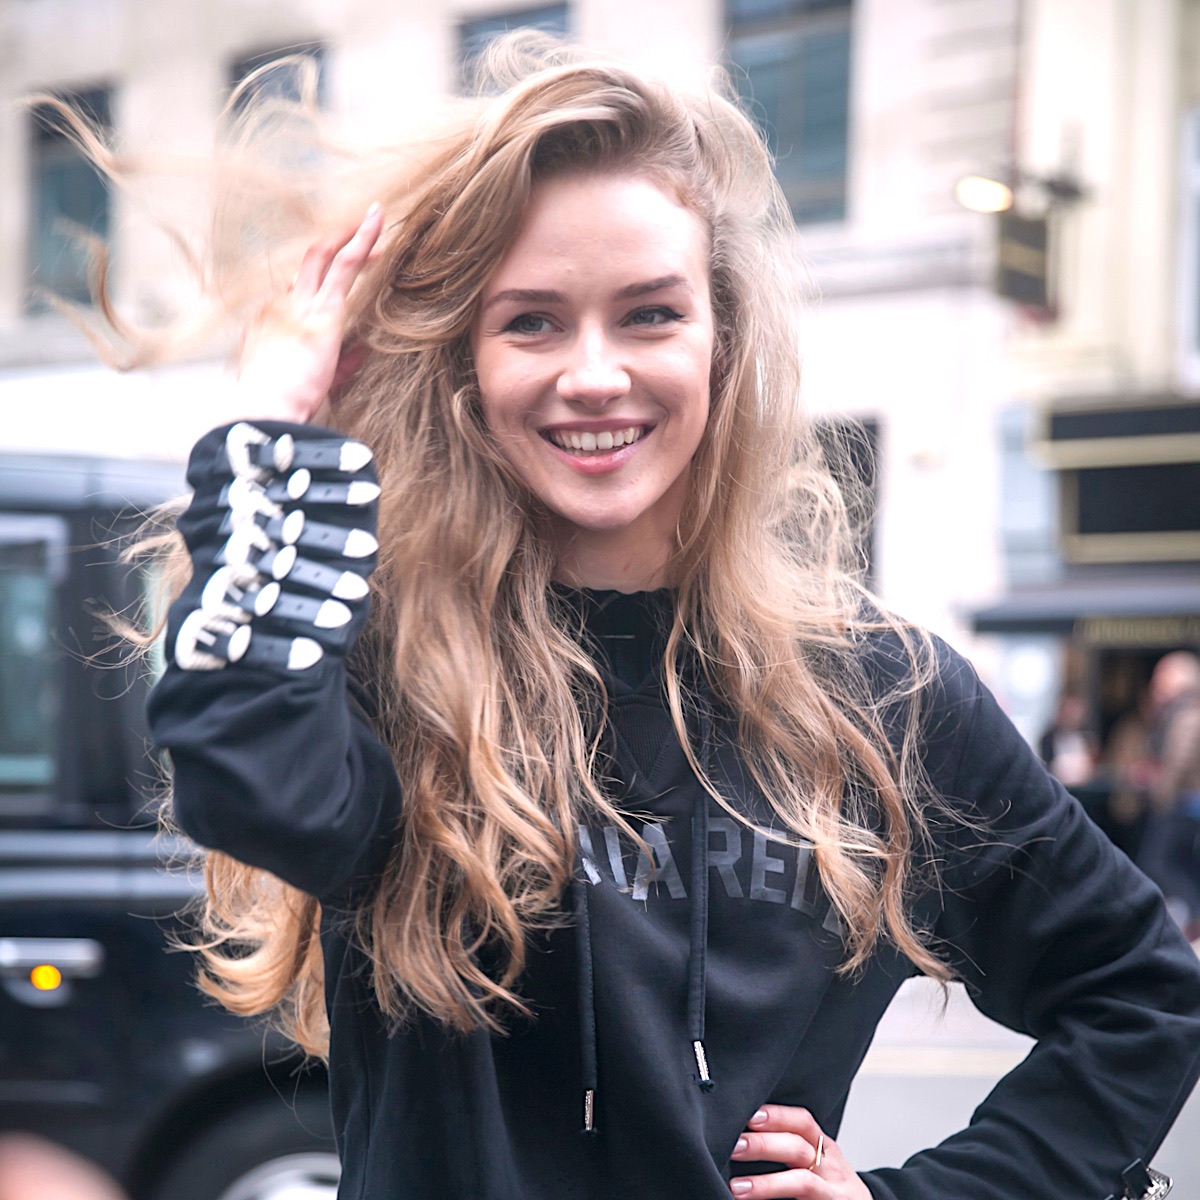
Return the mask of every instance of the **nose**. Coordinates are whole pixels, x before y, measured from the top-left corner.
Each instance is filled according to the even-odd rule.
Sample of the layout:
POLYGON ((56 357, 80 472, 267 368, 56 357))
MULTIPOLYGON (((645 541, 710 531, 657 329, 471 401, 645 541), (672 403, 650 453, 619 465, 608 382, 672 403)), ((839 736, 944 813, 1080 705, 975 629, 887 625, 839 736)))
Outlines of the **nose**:
POLYGON ((630 376, 606 331, 600 328, 582 329, 571 344, 569 352, 558 375, 557 389, 561 398, 571 403, 592 408, 599 408, 626 394, 630 387, 630 376))

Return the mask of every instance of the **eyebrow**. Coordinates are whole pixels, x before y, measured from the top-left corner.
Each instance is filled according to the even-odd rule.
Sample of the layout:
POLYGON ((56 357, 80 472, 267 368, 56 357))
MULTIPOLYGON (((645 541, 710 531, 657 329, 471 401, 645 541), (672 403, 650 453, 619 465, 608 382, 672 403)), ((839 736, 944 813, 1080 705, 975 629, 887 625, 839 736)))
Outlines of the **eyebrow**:
MULTIPOLYGON (((496 294, 487 300, 484 306, 485 310, 501 303, 512 302, 549 304, 564 303, 566 298, 563 293, 554 290, 538 289, 507 289, 496 294)), ((661 277, 628 285, 615 292, 614 299, 626 300, 674 287, 681 287, 688 291, 692 290, 686 278, 680 274, 670 274, 661 277)))

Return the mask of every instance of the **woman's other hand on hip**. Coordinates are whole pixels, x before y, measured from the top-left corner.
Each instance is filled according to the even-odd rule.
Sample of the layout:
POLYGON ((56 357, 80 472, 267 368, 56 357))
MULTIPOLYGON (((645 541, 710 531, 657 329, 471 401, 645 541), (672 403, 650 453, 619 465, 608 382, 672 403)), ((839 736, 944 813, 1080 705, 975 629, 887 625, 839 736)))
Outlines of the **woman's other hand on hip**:
POLYGON ((739 1138, 731 1157, 736 1162, 765 1161, 785 1164, 785 1169, 768 1174, 734 1177, 730 1185, 731 1195, 747 1200, 773 1200, 784 1197, 799 1200, 871 1200, 871 1193, 843 1156, 838 1146, 824 1134, 811 1114, 805 1108, 771 1104, 763 1106, 750 1120, 746 1130, 739 1138))

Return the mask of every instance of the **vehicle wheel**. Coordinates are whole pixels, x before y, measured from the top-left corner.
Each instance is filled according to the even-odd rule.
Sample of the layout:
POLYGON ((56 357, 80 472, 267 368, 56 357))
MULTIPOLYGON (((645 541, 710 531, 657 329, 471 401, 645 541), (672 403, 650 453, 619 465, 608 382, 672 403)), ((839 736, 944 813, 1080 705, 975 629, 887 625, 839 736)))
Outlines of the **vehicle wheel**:
POLYGON ((293 1104, 276 1097, 267 1097, 232 1111, 199 1134, 172 1160, 152 1191, 153 1200, 335 1200, 340 1172, 324 1094, 300 1093, 293 1104))

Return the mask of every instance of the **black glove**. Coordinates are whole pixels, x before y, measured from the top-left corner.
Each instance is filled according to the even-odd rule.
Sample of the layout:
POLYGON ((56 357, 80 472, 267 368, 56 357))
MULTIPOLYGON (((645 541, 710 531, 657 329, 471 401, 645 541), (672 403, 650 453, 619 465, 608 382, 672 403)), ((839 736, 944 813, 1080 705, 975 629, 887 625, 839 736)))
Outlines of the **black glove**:
POLYGON ((237 664, 291 671, 307 670, 328 655, 344 656, 367 617, 368 577, 376 562, 375 517, 379 488, 367 446, 318 427, 265 421, 242 422, 210 432, 195 445, 186 475, 194 490, 193 501, 177 523, 193 559, 193 579, 172 607, 168 627, 168 654, 184 670, 216 670, 237 664))

